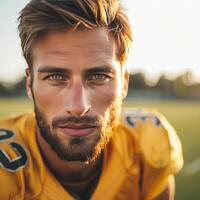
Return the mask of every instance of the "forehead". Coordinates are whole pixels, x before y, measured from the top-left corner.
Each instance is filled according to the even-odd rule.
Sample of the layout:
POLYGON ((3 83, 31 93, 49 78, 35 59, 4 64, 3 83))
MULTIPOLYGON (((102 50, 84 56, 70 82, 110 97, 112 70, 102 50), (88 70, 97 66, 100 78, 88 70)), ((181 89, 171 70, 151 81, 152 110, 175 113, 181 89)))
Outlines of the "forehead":
POLYGON ((74 31, 70 30, 66 31, 51 31, 46 34, 38 40, 35 44, 33 48, 33 64, 37 65, 39 63, 46 64, 52 64, 48 62, 57 62, 61 65, 73 64, 78 65, 84 64, 88 65, 97 64, 97 62, 111 62, 111 60, 116 59, 116 46, 113 38, 108 32, 105 28, 97 28, 92 30, 78 30, 74 31))

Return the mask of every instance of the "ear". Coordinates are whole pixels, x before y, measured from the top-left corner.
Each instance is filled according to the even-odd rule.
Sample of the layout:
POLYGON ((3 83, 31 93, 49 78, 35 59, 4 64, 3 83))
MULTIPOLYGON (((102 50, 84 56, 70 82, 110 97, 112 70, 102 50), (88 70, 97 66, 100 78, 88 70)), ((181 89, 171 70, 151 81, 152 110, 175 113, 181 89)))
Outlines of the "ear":
POLYGON ((129 74, 126 68, 123 73, 123 77, 124 81, 122 82, 124 82, 122 90, 122 98, 125 99, 128 93, 129 78, 129 74))
POLYGON ((31 73, 29 68, 26 68, 25 72, 26 76, 26 88, 28 97, 32 100, 33 100, 32 87, 32 80, 31 73))

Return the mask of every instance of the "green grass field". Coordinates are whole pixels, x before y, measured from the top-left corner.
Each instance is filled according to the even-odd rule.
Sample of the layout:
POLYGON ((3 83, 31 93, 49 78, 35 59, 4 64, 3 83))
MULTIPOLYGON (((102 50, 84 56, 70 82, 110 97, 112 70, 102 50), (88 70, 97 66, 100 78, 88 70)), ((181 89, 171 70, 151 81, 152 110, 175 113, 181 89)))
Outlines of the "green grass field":
MULTIPOLYGON (((170 122, 175 127, 183 145, 184 163, 184 167, 182 171, 176 177, 176 200, 200 200, 200 101, 185 101, 181 100, 175 101, 157 101, 159 100, 147 101, 141 100, 131 101, 129 100, 124 104, 128 107, 145 107, 156 108, 165 115, 170 122)), ((3 116, 15 113, 23 112, 32 109, 32 102, 26 99, 22 99, 0 99, 0 116, 3 116)))

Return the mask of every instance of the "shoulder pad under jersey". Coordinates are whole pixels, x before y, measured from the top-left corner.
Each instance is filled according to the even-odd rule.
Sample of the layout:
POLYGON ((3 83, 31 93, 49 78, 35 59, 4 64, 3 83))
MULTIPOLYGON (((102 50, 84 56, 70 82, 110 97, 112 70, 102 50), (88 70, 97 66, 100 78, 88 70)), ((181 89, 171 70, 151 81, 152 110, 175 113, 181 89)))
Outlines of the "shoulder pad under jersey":
POLYGON ((133 129, 137 132, 139 139, 141 151, 143 154, 145 159, 151 166, 156 168, 169 167, 171 173, 175 173, 180 170, 183 164, 182 153, 182 149, 180 141, 174 129, 162 115, 156 111, 152 111, 145 109, 124 109, 122 115, 123 121, 129 128, 133 129))

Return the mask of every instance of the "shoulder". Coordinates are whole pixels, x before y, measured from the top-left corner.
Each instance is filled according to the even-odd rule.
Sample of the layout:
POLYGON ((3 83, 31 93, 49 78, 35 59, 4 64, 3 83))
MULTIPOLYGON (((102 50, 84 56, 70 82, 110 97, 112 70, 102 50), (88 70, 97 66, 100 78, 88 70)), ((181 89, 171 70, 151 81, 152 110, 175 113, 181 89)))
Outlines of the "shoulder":
POLYGON ((159 168, 168 167, 170 173, 174 173, 178 172, 181 168, 183 164, 182 153, 182 149, 180 141, 173 127, 169 123, 164 116, 155 110, 137 108, 135 109, 124 109, 122 115, 122 120, 124 125, 138 136, 138 140, 140 151, 144 158, 147 163, 151 166, 155 168, 159 168))
MULTIPOLYGON (((25 131, 27 124, 31 125, 32 124, 27 122, 33 122, 34 117, 33 113, 25 113, 23 114, 17 114, 6 117, 4 117, 0 118, 0 130, 7 132, 13 132, 13 134, 18 135, 20 134, 18 133, 23 133, 25 131)), ((2 136, 3 132, 1 132, 0 137, 2 136)))
POLYGON ((27 120, 32 118, 33 120, 34 116, 34 113, 32 112, 27 112, 29 113, 15 114, 9 116, 1 117, 0 120, 0 128, 3 127, 10 127, 10 128, 22 125, 23 123, 24 125, 27 120))
POLYGON ((144 125, 147 121, 152 123, 150 124, 157 127, 158 127, 162 126, 163 120, 161 123, 161 121, 163 117, 158 111, 150 109, 144 108, 126 108, 128 109, 124 109, 122 113, 122 119, 125 124, 129 127, 132 128, 136 128, 140 125, 144 125))

